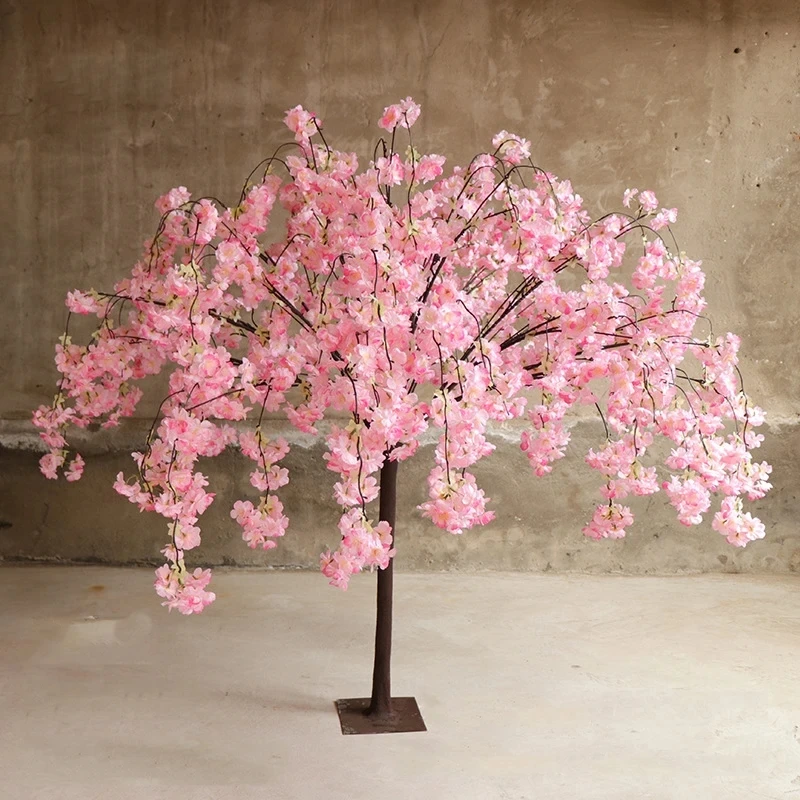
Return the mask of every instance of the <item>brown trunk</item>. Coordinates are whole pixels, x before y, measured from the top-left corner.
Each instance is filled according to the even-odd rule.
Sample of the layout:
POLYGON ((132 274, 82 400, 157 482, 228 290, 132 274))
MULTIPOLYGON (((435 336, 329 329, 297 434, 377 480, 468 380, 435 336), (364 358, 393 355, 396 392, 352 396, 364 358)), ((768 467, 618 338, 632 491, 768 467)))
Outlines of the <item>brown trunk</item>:
MULTIPOLYGON (((335 701, 343 735, 426 731, 426 727, 414 697, 391 697, 391 671, 393 580, 393 559, 384 570, 379 570, 377 577, 377 610, 373 676, 371 697, 342 699, 335 701)), ((396 509, 396 485, 398 462, 385 461, 381 469, 380 482, 379 519, 391 524, 393 544, 396 509)))
MULTIPOLYGON (((393 592, 393 558, 385 569, 378 570, 377 581, 377 607, 374 663, 372 689, 370 704, 367 712, 368 716, 389 716, 392 712, 391 685, 392 610, 393 592)), ((380 475, 379 520, 390 523, 394 542, 396 508, 396 490, 398 462, 387 460, 382 467, 380 475)))

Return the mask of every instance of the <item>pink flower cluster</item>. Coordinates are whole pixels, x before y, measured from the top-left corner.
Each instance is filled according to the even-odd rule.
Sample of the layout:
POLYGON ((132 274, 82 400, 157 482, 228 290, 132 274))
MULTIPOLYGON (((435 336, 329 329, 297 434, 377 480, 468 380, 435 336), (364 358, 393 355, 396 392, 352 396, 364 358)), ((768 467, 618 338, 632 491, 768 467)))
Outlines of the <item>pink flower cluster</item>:
POLYGON ((188 573, 182 565, 171 566, 166 564, 156 570, 155 588, 158 595, 164 599, 162 605, 167 607, 170 611, 174 609, 185 615, 200 613, 215 600, 215 593, 205 590, 211 579, 211 571, 198 568, 192 573, 188 573))
POLYGON ((159 228, 132 272, 107 292, 71 292, 66 301, 71 313, 97 317, 97 331, 85 346, 63 337, 55 352, 61 378, 55 402, 33 414, 48 450, 40 465, 48 477, 80 478, 84 460, 68 455, 67 426, 113 425, 134 413, 142 392, 136 383, 170 365, 169 390, 143 450, 134 454, 136 475, 118 476, 115 488, 138 506, 166 517, 169 534, 156 586, 168 607, 195 614, 211 601, 207 572, 185 570, 184 554, 200 545, 199 518, 214 499, 197 461, 235 445, 254 463, 249 481, 259 497, 237 500, 231 512, 248 546, 271 549, 289 523, 276 493, 288 482, 287 443, 262 433, 263 416, 283 413, 295 428, 313 435, 328 412, 349 417, 348 424, 328 423, 325 460, 337 477, 333 495, 342 508, 339 546, 322 554, 322 572, 338 587, 363 568, 386 567, 395 550, 388 523, 371 521, 369 505, 379 496, 379 473, 386 461, 411 458, 429 427, 437 432, 428 499, 419 509, 438 526, 455 534, 493 519, 487 499, 470 469, 493 449, 486 435, 492 423, 527 420, 520 442, 535 475, 546 475, 571 444, 567 416, 582 404, 599 409, 606 439, 585 458, 601 476, 601 503, 583 532, 594 539, 622 537, 634 518, 623 499, 665 490, 682 524, 698 524, 717 494, 723 499, 712 526, 737 546, 763 535, 763 525, 742 510, 741 498, 758 499, 769 490, 770 466, 753 458, 764 416, 742 390, 738 369, 738 337, 712 337, 706 328, 701 264, 671 250, 660 230, 676 222, 676 209, 661 207, 652 191, 626 190, 622 205, 631 211, 592 219, 570 183, 534 166, 528 139, 501 130, 488 151, 445 174, 443 156, 418 153, 405 133, 419 117, 419 106, 408 98, 385 109, 378 125, 392 134, 362 171, 355 154, 333 150, 322 136, 320 119, 298 105, 284 119, 295 139, 292 151, 275 155, 250 179, 236 205, 227 208, 177 187, 158 200, 159 228), (650 454, 657 437, 668 441, 670 453, 661 465, 650 454), (632 290, 622 284, 622 265, 632 266, 632 290), (627 240, 642 241, 643 249, 628 257, 627 240), (283 229, 271 220, 276 202, 282 209, 283 229), (404 152, 394 148, 398 135, 409 140, 404 152))
POLYGON ((284 535, 289 520, 283 515, 283 506, 279 499, 273 495, 263 497, 257 508, 249 501, 236 501, 230 516, 239 523, 243 530, 243 538, 250 548, 260 547, 265 550, 271 549, 277 546, 273 539, 284 535))
POLYGON ((625 534, 625 530, 633 521, 633 516, 629 507, 610 502, 608 505, 601 505, 597 507, 591 521, 584 527, 583 532, 586 536, 594 539, 611 538, 622 538, 625 534))
POLYGON ((421 110, 419 105, 413 101, 411 97, 407 97, 403 102, 386 107, 378 124, 382 128, 389 131, 393 131, 398 126, 406 128, 410 128, 418 119, 421 110))
POLYGON ((351 576, 366 567, 374 567, 385 568, 396 552, 392 547, 392 531, 388 522, 382 521, 373 526, 361 508, 353 508, 342 515, 339 526, 342 539, 338 549, 334 552, 327 551, 321 555, 321 568, 324 575, 330 579, 330 584, 346 590, 351 576))
POLYGON ((720 510, 715 514, 712 524, 713 528, 726 537, 729 543, 739 547, 744 547, 748 542, 765 537, 765 529, 763 523, 748 512, 743 513, 741 499, 734 496, 728 496, 723 499, 720 510))

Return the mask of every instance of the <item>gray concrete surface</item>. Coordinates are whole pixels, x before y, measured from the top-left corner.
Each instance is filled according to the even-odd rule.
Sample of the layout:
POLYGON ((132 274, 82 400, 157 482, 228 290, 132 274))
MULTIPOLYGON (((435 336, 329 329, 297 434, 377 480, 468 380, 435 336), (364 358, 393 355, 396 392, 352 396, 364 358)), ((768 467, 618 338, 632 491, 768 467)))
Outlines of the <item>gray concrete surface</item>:
POLYGON ((417 696, 429 732, 371 737, 342 737, 333 706, 334 698, 363 695, 370 677, 374 580, 357 579, 346 594, 327 587, 321 576, 304 573, 221 571, 213 581, 220 599, 201 618, 171 616, 157 606, 148 571, 127 568, 0 567, 0 709, 0 769, 3 800, 155 800, 180 794, 199 800, 229 798, 435 800, 741 800, 795 797, 800 791, 800 587, 792 578, 743 576, 654 577, 401 574, 397 576, 394 692, 417 696))
MULTIPOLYGON (((625 187, 651 188, 682 213, 676 231, 682 249, 705 263, 710 311, 717 328, 742 334, 745 384, 770 417, 766 455, 775 461, 777 491, 756 509, 767 521, 770 538, 742 554, 727 549, 709 529, 685 531, 657 498, 629 542, 587 549, 578 532, 592 506, 577 447, 552 480, 536 483, 509 439, 481 471, 490 494, 500 498, 498 525, 459 540, 433 533, 413 513, 404 518, 407 566, 680 572, 693 569, 786 572, 800 567, 794 475, 798 474, 800 371, 796 370, 798 200, 800 164, 800 14, 796 0, 470 0, 303 0, 171 1, 0 0, 0 115, 0 172, 5 190, 0 196, 0 274, 6 302, 0 320, 0 441, 4 490, 0 495, 0 558, 150 560, 162 544, 160 521, 141 517, 113 494, 109 484, 139 439, 98 435, 84 485, 67 488, 46 483, 36 474, 29 415, 54 392, 53 346, 64 325, 63 297, 70 288, 108 287, 131 266, 155 223, 154 198, 176 184, 226 199, 237 195, 244 176, 287 135, 280 122, 285 109, 302 102, 322 115, 330 139, 367 157, 378 131, 373 122, 386 104, 410 94, 423 104, 415 145, 462 163, 504 128, 530 137, 536 162, 573 183, 597 212, 618 206, 625 187)), ((270 557, 270 563, 313 564, 332 521, 330 481, 311 450, 297 450, 285 504, 299 534, 270 557)), ((220 502, 210 525, 206 561, 249 564, 257 557, 230 539, 227 512, 220 502)), ((228 508, 243 482, 242 464, 226 458, 208 468, 228 508)), ((407 498, 420 499, 429 460, 419 458, 404 475, 407 498)), ((575 441, 588 445, 599 428, 581 423, 575 441)), ((144 418, 158 400, 154 392, 141 411, 144 418)))
MULTIPOLYGON (((475 470, 497 516, 492 524, 455 536, 437 529, 415 509, 426 497, 426 475, 433 462, 432 446, 426 446, 410 461, 400 465, 397 542, 399 566, 408 570, 502 570, 646 574, 682 574, 694 572, 797 573, 800 569, 800 531, 797 526, 796 454, 800 451, 800 431, 792 428, 771 436, 762 449, 775 468, 773 492, 752 507, 767 525, 767 537, 743 549, 733 547, 711 528, 711 516, 700 526, 687 528, 679 524, 663 493, 631 501, 638 518, 625 540, 595 542, 580 532, 600 499, 598 476, 582 462, 583 453, 602 439, 601 426, 587 423, 575 427, 569 454, 548 477, 536 479, 514 438, 514 429, 493 438, 498 450, 478 464, 475 470)), ((112 490, 112 476, 133 464, 123 448, 134 449, 136 439, 115 439, 105 452, 95 439, 86 438, 87 471, 79 483, 46 481, 38 472, 38 454, 22 450, 0 450, 0 527, 0 559, 160 563, 168 529, 164 518, 142 512, 112 490)), ((240 454, 230 451, 202 467, 208 470, 216 500, 201 520, 203 545, 191 555, 196 565, 300 566, 317 570, 321 551, 338 545, 338 507, 332 497, 334 474, 326 469, 321 445, 298 437, 286 461, 292 480, 281 492, 291 526, 276 548, 266 553, 248 549, 229 513, 235 499, 257 496, 248 483, 250 466, 240 454)))

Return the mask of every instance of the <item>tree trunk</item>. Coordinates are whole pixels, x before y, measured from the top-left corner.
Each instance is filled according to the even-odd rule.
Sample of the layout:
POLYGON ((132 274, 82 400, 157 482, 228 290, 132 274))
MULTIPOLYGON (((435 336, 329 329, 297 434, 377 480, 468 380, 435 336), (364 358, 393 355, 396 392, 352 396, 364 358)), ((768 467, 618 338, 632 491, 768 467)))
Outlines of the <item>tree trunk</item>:
MULTIPOLYGON (((377 610, 372 690, 370 698, 354 698, 337 700, 336 705, 343 734, 371 734, 427 731, 415 697, 391 697, 391 672, 393 580, 393 558, 385 569, 378 570, 377 581, 377 610)), ((395 540, 396 490, 398 463, 386 460, 381 469, 380 480, 379 519, 388 523, 392 529, 392 545, 395 540)))
MULTIPOLYGON (((379 569, 377 577, 377 604, 375 646, 372 691, 367 715, 377 717, 390 716, 392 712, 391 685, 392 611, 393 591, 393 558, 385 569, 379 569)), ((382 466, 380 475, 379 520, 390 523, 394 544, 396 509, 396 490, 398 462, 386 460, 382 466)))

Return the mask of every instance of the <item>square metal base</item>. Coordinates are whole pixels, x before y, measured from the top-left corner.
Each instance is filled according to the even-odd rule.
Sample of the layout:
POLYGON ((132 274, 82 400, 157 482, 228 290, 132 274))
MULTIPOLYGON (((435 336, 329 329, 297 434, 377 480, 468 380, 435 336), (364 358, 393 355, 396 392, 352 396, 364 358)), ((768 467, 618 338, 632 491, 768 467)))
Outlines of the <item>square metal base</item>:
POLYGON ((385 716, 367 716, 366 712, 370 703, 370 698, 362 698, 340 699, 335 702, 343 735, 372 734, 406 732, 421 732, 427 730, 416 701, 414 697, 392 698, 392 713, 385 716))

